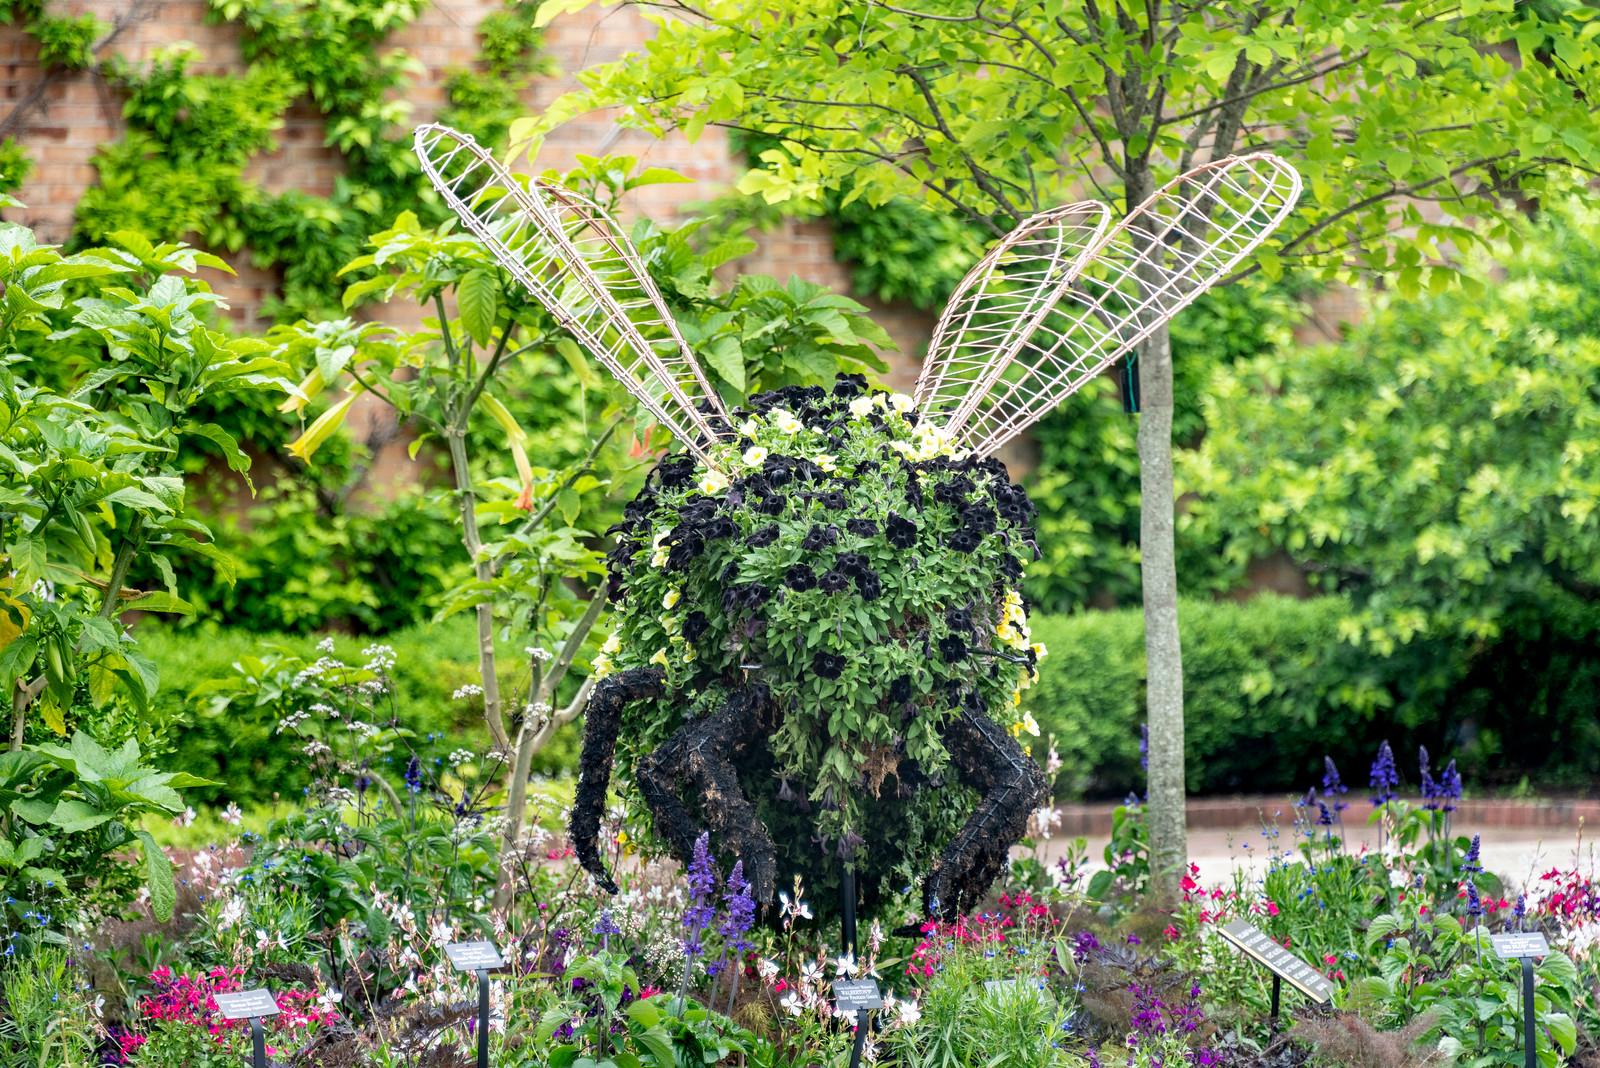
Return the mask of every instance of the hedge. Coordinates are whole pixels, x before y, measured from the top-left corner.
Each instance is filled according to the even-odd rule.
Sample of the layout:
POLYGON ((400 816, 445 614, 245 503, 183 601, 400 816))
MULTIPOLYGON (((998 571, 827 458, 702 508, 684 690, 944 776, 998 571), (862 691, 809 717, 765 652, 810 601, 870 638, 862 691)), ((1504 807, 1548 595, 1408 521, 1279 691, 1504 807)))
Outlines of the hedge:
MULTIPOLYGON (((1391 657, 1379 657, 1341 641, 1339 624, 1350 608, 1341 597, 1300 601, 1264 595, 1244 603, 1185 601, 1180 608, 1185 684, 1186 753, 1189 791, 1200 794, 1301 790, 1321 780, 1323 756, 1333 756, 1352 792, 1364 789, 1374 749, 1387 738, 1401 755, 1402 772, 1415 766, 1416 745, 1427 745, 1437 766, 1456 758, 1471 787, 1506 786, 1530 779, 1543 787, 1588 786, 1600 778, 1600 719, 1595 716, 1600 675, 1600 609, 1543 621, 1543 629, 1508 624, 1500 644, 1466 648, 1418 639, 1391 657)), ((1028 693, 1027 706, 1061 757, 1060 797, 1119 797, 1145 789, 1138 740, 1145 713, 1142 613, 1136 609, 1037 618, 1033 635, 1049 647, 1039 681, 1028 693)))
MULTIPOLYGON (((1333 756, 1354 791, 1364 787, 1372 752, 1384 738, 1395 744, 1404 771, 1414 767, 1415 746, 1427 745, 1437 765, 1455 757, 1473 788, 1513 786, 1526 779, 1541 788, 1591 786, 1600 776, 1600 605, 1505 622, 1506 638, 1491 646, 1462 648, 1419 639, 1389 658, 1378 657, 1341 641, 1339 624, 1349 605, 1337 596, 1301 601, 1263 595, 1244 603, 1187 601, 1181 605, 1189 789, 1196 794, 1299 791, 1321 779, 1323 755, 1333 756)), ((1063 760, 1060 797, 1118 798, 1144 789, 1139 760, 1139 725, 1144 719, 1143 616, 1133 609, 1034 617, 1034 636, 1051 649, 1026 703, 1063 760)), ((178 630, 143 622, 135 633, 163 676, 150 732, 170 751, 166 764, 225 782, 203 798, 249 803, 296 795, 305 781, 294 748, 273 734, 274 724, 235 715, 219 718, 188 697, 195 682, 226 675, 240 655, 274 645, 311 656, 316 636, 266 636, 206 626, 178 630)), ((477 678, 471 620, 461 617, 372 639, 335 636, 338 653, 353 658, 374 639, 397 649, 396 690, 398 717, 418 733, 441 732, 455 745, 484 745, 480 708, 448 697, 458 687, 477 678)), ((578 728, 569 725, 538 757, 537 771, 560 774, 575 764, 578 728)), ((511 654, 505 686, 519 666, 511 654)))

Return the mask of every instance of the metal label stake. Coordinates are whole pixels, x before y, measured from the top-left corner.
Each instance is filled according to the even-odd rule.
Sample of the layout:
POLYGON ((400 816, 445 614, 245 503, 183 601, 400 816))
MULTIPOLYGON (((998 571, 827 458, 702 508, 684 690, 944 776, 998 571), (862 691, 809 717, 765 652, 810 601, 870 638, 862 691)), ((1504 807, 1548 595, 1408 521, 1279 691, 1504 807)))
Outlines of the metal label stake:
POLYGON ((267 1068, 265 1037, 262 1018, 278 1015, 280 1011, 274 997, 266 988, 214 995, 218 1010, 227 1021, 247 1020, 251 1031, 253 1052, 252 1057, 253 1068, 267 1068))
POLYGON ((1217 929, 1219 935, 1247 956, 1268 970, 1272 977, 1270 1017, 1270 1028, 1275 1034, 1279 1021, 1283 980, 1287 980, 1294 988, 1317 1004, 1331 1003, 1334 988, 1332 982, 1305 961, 1291 953, 1265 933, 1242 918, 1217 929))
POLYGON ((1501 959, 1519 961, 1521 969, 1524 1024, 1524 1068, 1537 1068, 1535 996, 1535 959, 1549 955, 1549 946, 1546 936, 1540 932, 1509 932, 1491 936, 1491 943, 1495 952, 1501 959))
POLYGON ((854 1012, 857 1026, 849 1068, 860 1068, 861 1062, 870 1028, 870 1012, 883 1006, 882 996, 877 983, 868 979, 835 982, 833 988, 836 1008, 841 1015, 854 1012))
POLYGON ((450 944, 445 947, 446 954, 455 970, 475 975, 478 985, 477 1059, 477 1068, 489 1068, 490 971, 505 966, 499 950, 494 944, 486 941, 476 941, 450 944))

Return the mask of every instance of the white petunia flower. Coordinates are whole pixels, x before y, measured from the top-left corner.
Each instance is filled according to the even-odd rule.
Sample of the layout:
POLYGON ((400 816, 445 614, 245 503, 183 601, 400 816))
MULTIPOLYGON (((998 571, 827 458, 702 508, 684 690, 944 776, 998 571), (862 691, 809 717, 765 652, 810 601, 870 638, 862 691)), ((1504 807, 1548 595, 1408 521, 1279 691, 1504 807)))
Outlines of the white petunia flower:
POLYGON ((762 465, 769 454, 767 449, 761 446, 752 446, 743 453, 742 460, 747 466, 756 467, 762 465))

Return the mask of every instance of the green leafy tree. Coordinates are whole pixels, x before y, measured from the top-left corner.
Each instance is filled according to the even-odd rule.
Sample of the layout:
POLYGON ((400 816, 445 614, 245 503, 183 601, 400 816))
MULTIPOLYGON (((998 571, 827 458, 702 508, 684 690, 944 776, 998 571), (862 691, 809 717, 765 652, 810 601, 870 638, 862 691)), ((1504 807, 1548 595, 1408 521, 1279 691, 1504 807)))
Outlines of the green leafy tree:
MULTIPOLYGON (((1073 195, 1093 194, 1129 210, 1175 173, 1201 160, 1263 148, 1290 158, 1307 178, 1308 196, 1259 266, 1276 275, 1290 259, 1308 259, 1329 273, 1381 272, 1403 293, 1449 282, 1446 253, 1477 238, 1459 219, 1476 216, 1495 231, 1512 194, 1541 195, 1557 177, 1593 168, 1600 123, 1592 107, 1600 56, 1589 7, 1476 0, 1446 9, 1424 2, 1241 0, 1200 5, 1124 4, 1115 0, 1019 0, 998 4, 946 0, 888 5, 867 0, 671 0, 657 34, 641 53, 585 72, 584 88, 513 129, 512 139, 536 146, 546 131, 575 114, 601 106, 621 108, 622 121, 654 130, 681 128, 692 138, 713 123, 782 138, 742 186, 777 202, 849 185, 870 204, 912 192, 943 203, 1000 235, 1039 208, 1073 195)), ((1168 334, 1162 329, 1138 347, 1141 564, 1149 670, 1151 841, 1158 893, 1172 898, 1184 857, 1182 666, 1178 636, 1172 456, 1174 381, 1168 334)), ((589 0, 550 0, 539 13, 546 20, 589 0)))
POLYGON ((1421 638, 1477 647, 1600 601, 1600 303, 1593 281, 1600 276, 1600 212, 1574 201, 1553 211, 1516 246, 1505 246, 1476 263, 1473 285, 1418 301, 1383 300, 1345 343, 1298 351, 1291 361, 1269 352, 1219 372, 1205 401, 1211 433, 1182 464, 1195 501, 1185 518, 1186 536, 1215 546, 1235 572, 1263 554, 1280 550, 1303 564, 1315 584, 1351 595, 1356 606, 1342 624, 1342 638, 1386 656, 1421 638))

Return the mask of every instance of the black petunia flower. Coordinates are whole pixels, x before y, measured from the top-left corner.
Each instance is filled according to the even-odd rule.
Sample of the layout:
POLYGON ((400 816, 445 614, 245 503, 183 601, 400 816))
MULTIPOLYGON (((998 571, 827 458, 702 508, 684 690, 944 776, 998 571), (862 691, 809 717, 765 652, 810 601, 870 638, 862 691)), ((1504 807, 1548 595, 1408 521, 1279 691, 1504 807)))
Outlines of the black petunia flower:
POLYGON ((817 577, 813 569, 808 565, 802 563, 794 565, 787 569, 784 580, 786 586, 797 591, 805 591, 815 588, 818 583, 817 577))
POLYGON ((677 489, 692 484, 697 464, 696 459, 692 454, 686 453, 666 458, 656 468, 662 487, 670 489, 677 489))
POLYGON ((831 525, 813 525, 807 532, 801 544, 803 550, 809 552, 818 552, 836 543, 839 536, 838 528, 831 525))
POLYGON ((891 547, 903 550, 912 548, 916 544, 917 534, 917 528, 915 523, 897 514, 890 514, 887 519, 885 525, 885 534, 887 542, 891 547))
POLYGON ((741 600, 745 608, 752 609, 760 608, 770 599, 772 592, 770 588, 763 583, 755 582, 742 587, 741 600))
POLYGON ((995 512, 987 506, 980 504, 970 504, 963 507, 960 511, 961 526, 980 535, 993 533, 997 526, 997 522, 995 512))
POLYGON ((958 635, 952 634, 939 639, 938 646, 941 658, 948 663, 956 663, 966 658, 968 651, 966 641, 958 635))
POLYGON ((815 674, 826 679, 836 679, 841 675, 846 663, 845 657, 825 650, 816 653, 813 659, 812 668, 815 674))
POLYGON ((839 554, 835 564, 836 568, 848 575, 857 576, 867 572, 869 568, 869 562, 866 556, 860 553, 851 551, 839 554))
POLYGON ((953 532, 947 539, 947 544, 952 550, 963 553, 969 553, 977 549, 982 540, 982 536, 964 528, 953 532))
POLYGON ((844 400, 850 400, 864 393, 867 388, 867 382, 864 375, 855 374, 838 376, 831 390, 834 396, 844 400))
POLYGON ((888 689, 887 698, 890 703, 896 705, 905 704, 911 700, 913 691, 912 680, 908 675, 901 675, 893 680, 888 689))
POLYGON ((737 524, 728 516, 717 516, 705 524, 701 529, 702 536, 708 541, 721 540, 735 536, 739 532, 737 524))
POLYGON ((688 614, 683 621, 681 631, 683 638, 688 642, 693 643, 705 634, 709 627, 709 621, 704 612, 697 610, 688 614))
POLYGON ((822 575, 819 581, 819 587, 824 593, 832 595, 844 592, 848 587, 850 583, 849 577, 837 570, 830 570, 822 575))
POLYGON ((704 540, 698 533, 689 532, 672 540, 667 559, 667 567, 672 570, 684 570, 702 554, 705 548, 704 540))
POLYGON ((847 501, 843 493, 836 490, 830 490, 817 495, 816 500, 825 508, 831 511, 843 511, 847 506, 847 501))
POLYGON ((1023 566, 1012 554, 1006 553, 1001 555, 998 565, 1001 573, 1007 580, 1014 584, 1022 579, 1023 571, 1023 566))
POLYGON ((934 491, 935 500, 941 503, 959 505, 973 492, 975 486, 971 479, 963 475, 959 475, 939 484, 934 491))
POLYGON ((846 521, 846 530, 855 535, 865 537, 875 537, 879 531, 878 523, 874 520, 868 519, 851 519, 846 521))
POLYGON ((779 527, 775 524, 769 524, 752 532, 746 539, 746 544, 752 548, 761 548, 771 545, 777 538, 779 534, 779 527))
POLYGON ((970 610, 964 607, 950 607, 945 614, 945 618, 947 625, 951 630, 959 632, 969 632, 972 628, 972 623, 970 610))
POLYGON ((759 513, 771 516, 777 516, 782 514, 789 499, 783 494, 773 493, 759 497, 754 509, 759 513))
POLYGON ((882 584, 881 579, 875 572, 868 570, 855 576, 855 583, 859 594, 865 601, 874 601, 882 595, 882 584))

